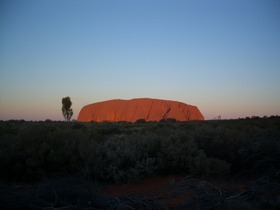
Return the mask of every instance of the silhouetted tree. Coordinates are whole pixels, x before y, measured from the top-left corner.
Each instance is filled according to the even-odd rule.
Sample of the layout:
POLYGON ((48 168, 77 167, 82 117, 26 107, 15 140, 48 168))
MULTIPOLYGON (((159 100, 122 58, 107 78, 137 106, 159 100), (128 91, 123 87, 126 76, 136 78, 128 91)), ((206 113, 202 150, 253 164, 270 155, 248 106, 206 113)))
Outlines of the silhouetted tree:
POLYGON ((62 113, 66 121, 70 121, 71 118, 73 114, 73 110, 71 108, 72 103, 70 97, 64 97, 66 98, 62 98, 62 113))

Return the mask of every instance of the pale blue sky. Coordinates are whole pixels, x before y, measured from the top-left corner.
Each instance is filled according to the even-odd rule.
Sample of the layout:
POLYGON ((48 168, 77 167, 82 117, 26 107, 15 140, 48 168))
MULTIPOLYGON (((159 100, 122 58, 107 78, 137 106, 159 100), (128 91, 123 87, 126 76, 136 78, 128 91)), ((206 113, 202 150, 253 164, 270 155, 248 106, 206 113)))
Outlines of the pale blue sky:
POLYGON ((280 115, 280 1, 276 0, 1 0, 0 7, 0 120, 13 119, 38 120, 52 119, 57 120, 62 119, 61 108, 61 97, 70 96, 73 103, 75 119, 83 105, 100 101, 119 98, 124 99, 147 97, 174 100, 198 106, 207 120, 220 115, 224 118, 235 118, 256 115, 280 115))

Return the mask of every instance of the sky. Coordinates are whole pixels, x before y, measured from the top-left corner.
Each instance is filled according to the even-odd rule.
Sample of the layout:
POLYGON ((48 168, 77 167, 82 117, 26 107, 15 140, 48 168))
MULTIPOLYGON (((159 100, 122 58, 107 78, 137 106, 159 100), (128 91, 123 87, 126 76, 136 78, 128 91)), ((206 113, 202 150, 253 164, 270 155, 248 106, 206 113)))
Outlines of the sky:
POLYGON ((280 115, 280 1, 276 0, 0 0, 0 120, 18 119, 31 120, 63 120, 61 99, 67 96, 71 98, 74 114, 72 118, 76 120, 79 112, 84 105, 111 99, 154 98, 178 101, 197 106, 206 119, 212 119, 220 115, 224 119, 235 119, 240 117, 280 115))

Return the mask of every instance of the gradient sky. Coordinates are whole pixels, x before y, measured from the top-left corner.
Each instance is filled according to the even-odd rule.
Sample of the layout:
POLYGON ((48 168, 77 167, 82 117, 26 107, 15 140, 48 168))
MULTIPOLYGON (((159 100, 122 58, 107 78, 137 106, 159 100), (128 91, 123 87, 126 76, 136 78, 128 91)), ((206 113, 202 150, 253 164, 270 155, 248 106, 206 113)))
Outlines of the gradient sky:
POLYGON ((73 103, 74 117, 75 120, 81 108, 87 104, 110 99, 126 99, 146 97, 174 100, 198 106, 206 119, 211 119, 219 115, 226 119, 256 115, 260 116, 280 115, 280 1, 275 0, 76 0, 0 0, 0 120, 16 119, 35 120, 62 120, 61 105, 62 97, 70 96, 73 103))

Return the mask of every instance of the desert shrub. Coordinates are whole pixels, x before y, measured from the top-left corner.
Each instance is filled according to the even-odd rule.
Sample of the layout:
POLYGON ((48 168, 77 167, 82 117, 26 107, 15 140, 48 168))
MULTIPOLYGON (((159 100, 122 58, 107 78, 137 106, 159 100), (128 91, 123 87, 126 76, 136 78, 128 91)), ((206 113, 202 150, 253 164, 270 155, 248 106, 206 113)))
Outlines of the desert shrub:
POLYGON ((231 156, 228 156, 235 152, 235 146, 238 142, 238 133, 236 136, 235 132, 229 129, 222 127, 218 127, 214 129, 212 127, 208 126, 202 126, 204 127, 199 127, 195 132, 195 140, 198 144, 198 147, 204 150, 208 157, 214 157, 227 160, 230 161, 231 156))
POLYGON ((102 135, 107 135, 120 134, 122 133, 122 129, 120 128, 123 126, 120 126, 121 123, 116 124, 112 123, 104 123, 103 126, 98 128, 98 133, 100 133, 102 135))
POLYGON ((17 163, 15 160, 14 156, 17 155, 15 151, 15 150, 17 146, 18 136, 14 134, 6 133, 5 135, 1 135, 0 142, 0 169, 1 167, 0 174, 0 178, 5 179, 14 179, 14 172, 16 172, 14 168, 13 170, 11 166, 16 167, 17 163))
POLYGON ((51 151, 52 152, 49 156, 50 160, 48 161, 53 165, 54 165, 56 171, 62 171, 73 173, 77 172, 79 168, 80 162, 80 153, 78 149, 81 142, 87 139, 87 136, 83 134, 83 133, 76 130, 71 131, 69 130, 62 130, 64 131, 57 132, 53 135, 49 143, 50 143, 51 151), (63 169, 60 168, 63 166, 63 169))
POLYGON ((197 172, 201 172, 207 163, 207 158, 204 152, 198 148, 196 143, 192 137, 188 135, 184 135, 178 136, 172 136, 169 138, 163 138, 162 141, 160 155, 160 167, 164 170, 162 171, 168 170, 172 173, 181 172, 186 173, 197 172))
POLYGON ((75 123, 74 125, 73 123, 72 129, 86 129, 86 128, 85 124, 81 123, 75 123))
POLYGON ((208 157, 221 159, 231 164, 231 172, 238 173, 241 171, 251 172, 254 167, 255 163, 265 158, 276 160, 280 160, 279 153, 280 148, 278 139, 280 135, 279 130, 274 126, 272 122, 266 124, 266 118, 263 122, 261 119, 255 119, 251 120, 245 120, 224 122, 223 124, 217 125, 209 123, 195 128, 194 137, 198 145, 198 147, 204 151, 208 157))
POLYGON ((7 180, 32 181, 48 176, 81 174, 90 179, 115 182, 123 182, 136 180, 144 176, 157 174, 159 175, 171 173, 197 173, 207 176, 215 176, 230 173, 264 176, 275 180, 276 175, 279 174, 280 146, 279 138, 280 132, 278 118, 256 119, 229 121, 189 122, 137 123, 87 123, 35 122, 0 122, 0 178, 7 180))
POLYGON ((147 172, 152 168, 150 162, 143 168, 145 161, 149 156, 147 148, 147 140, 144 139, 144 136, 136 134, 125 136, 115 136, 109 139, 102 144, 99 145, 96 156, 95 160, 92 164, 93 168, 92 173, 96 177, 100 179, 112 181, 117 182, 124 182, 137 179, 140 175, 147 172), (146 166, 150 167, 148 170, 146 166))
POLYGON ((73 173, 78 170, 79 160, 79 155, 77 151, 77 144, 86 137, 82 133, 74 130, 70 131, 70 129, 60 130, 52 126, 41 124, 37 124, 24 128, 19 128, 17 131, 17 135, 13 135, 13 139, 8 139, 11 138, 7 136, 0 141, 3 146, 1 154, 7 158, 3 157, 1 165, 4 168, 0 175, 10 179, 29 181, 36 180, 44 176, 61 173, 73 173))
POLYGON ((146 157, 148 158, 144 158, 136 162, 136 163, 135 167, 138 172, 139 176, 150 175, 148 176, 153 175, 157 172, 159 168, 158 163, 158 159, 154 157, 146 157))

